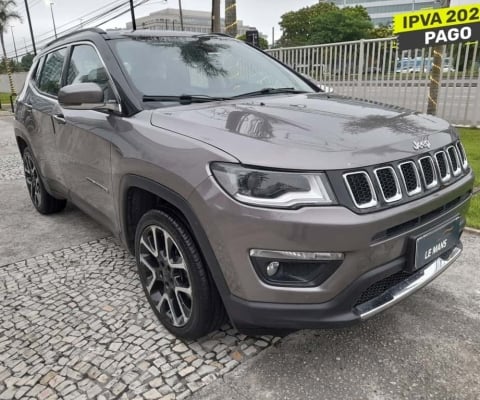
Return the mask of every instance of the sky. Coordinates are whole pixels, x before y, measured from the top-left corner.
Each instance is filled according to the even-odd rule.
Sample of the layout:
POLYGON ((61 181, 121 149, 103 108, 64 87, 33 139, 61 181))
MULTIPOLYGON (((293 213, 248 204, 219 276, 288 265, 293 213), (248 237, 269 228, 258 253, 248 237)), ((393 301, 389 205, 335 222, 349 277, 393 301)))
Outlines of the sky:
MULTIPOLYGON (((275 39, 279 38, 281 34, 278 24, 283 13, 294 10, 317 3, 317 0, 237 0, 237 18, 242 20, 245 25, 254 26, 271 40, 272 32, 272 27, 275 27, 275 39)), ((88 13, 96 13, 114 1, 110 0, 55 0, 52 8, 58 32, 75 24, 86 21, 88 13)), ((53 35, 53 25, 50 6, 50 0, 28 0, 35 40, 39 41, 53 35)), ((22 17, 23 21, 13 21, 13 32, 17 49, 19 55, 25 53, 25 42, 28 50, 32 49, 26 14, 24 0, 17 0, 17 10, 22 17)), ((164 8, 178 8, 178 0, 150 0, 146 3, 136 8, 136 16, 139 17, 164 8)), ((182 5, 184 9, 211 11, 211 0, 182 0, 182 5)), ((101 27, 104 28, 125 28, 126 22, 130 20, 130 14, 126 14, 101 27)), ((8 56, 14 56, 14 50, 11 30, 9 26, 5 34, 5 39, 8 56)), ((224 1, 222 0, 222 14, 223 16, 224 1)), ((129 0, 125 0, 126 5, 129 0)))

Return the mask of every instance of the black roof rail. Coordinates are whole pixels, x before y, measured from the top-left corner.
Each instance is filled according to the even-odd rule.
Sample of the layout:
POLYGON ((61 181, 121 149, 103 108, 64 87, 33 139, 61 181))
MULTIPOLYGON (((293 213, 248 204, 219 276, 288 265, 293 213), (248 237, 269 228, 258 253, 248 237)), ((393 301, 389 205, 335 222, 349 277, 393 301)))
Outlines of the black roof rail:
POLYGON ((103 30, 99 28, 85 28, 87 29, 83 29, 71 32, 47 43, 44 47, 44 48, 48 47, 56 42, 60 41, 71 36, 75 35, 79 33, 90 32, 102 34, 106 34, 106 31, 103 30))

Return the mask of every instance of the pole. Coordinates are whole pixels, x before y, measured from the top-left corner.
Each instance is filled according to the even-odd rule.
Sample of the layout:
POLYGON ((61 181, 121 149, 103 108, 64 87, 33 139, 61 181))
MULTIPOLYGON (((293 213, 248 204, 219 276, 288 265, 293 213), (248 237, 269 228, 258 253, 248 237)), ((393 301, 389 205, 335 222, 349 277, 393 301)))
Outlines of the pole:
POLYGON ((137 29, 136 26, 135 14, 134 9, 133 0, 129 0, 130 4, 130 8, 132 21, 132 28, 134 32, 137 29))
POLYGON ((33 50, 35 57, 37 54, 35 42, 33 31, 30 14, 28 3, 28 2, 29 1, 25 0, 25 5, 27 16, 29 27, 32 43, 33 50))
POLYGON ((11 31, 12 37, 15 53, 16 62, 18 63, 18 55, 16 46, 15 39, 13 31, 13 26, 9 26, 11 27, 11 31))
MULTIPOLYGON (((427 114, 433 115, 437 114, 438 101, 441 82, 442 74, 441 68, 444 49, 444 45, 435 45, 433 48, 433 60, 430 75, 429 93, 428 97, 427 108, 427 114)), ((439 6, 441 8, 449 7, 450 3, 450 0, 441 0, 439 6)))
POLYGON ((56 40, 57 38, 57 34, 55 21, 54 17, 53 8, 53 4, 54 4, 52 0, 50 3, 50 5, 51 13, 53 25, 55 37, 56 40))
POLYGON ((221 28, 220 7, 220 0, 212 0, 212 33, 219 33, 221 32, 221 28))
POLYGON ((272 27, 272 48, 274 48, 275 44, 275 27, 272 27))
POLYGON ((181 30, 184 31, 184 30, 183 13, 181 0, 179 0, 179 12, 180 16, 181 30))

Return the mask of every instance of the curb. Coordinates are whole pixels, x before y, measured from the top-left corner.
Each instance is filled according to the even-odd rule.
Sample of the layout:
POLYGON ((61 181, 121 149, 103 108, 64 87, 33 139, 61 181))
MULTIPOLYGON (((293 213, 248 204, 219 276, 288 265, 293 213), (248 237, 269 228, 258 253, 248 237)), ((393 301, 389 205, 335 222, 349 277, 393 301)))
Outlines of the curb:
POLYGON ((474 228, 466 227, 464 229, 465 232, 478 236, 480 236, 480 230, 474 228))

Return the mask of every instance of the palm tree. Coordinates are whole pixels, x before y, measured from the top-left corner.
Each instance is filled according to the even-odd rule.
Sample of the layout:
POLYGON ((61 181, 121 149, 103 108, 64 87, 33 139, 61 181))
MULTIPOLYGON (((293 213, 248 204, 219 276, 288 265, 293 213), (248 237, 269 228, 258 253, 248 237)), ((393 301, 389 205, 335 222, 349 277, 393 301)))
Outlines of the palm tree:
POLYGON ((232 37, 236 37, 237 35, 237 21, 236 4, 236 0, 225 0, 225 21, 226 33, 232 37))
POLYGON ((8 64, 8 60, 5 47, 4 38, 4 33, 7 29, 8 24, 13 20, 21 20, 21 16, 13 9, 17 7, 15 0, 0 0, 0 40, 2 48, 3 53, 3 57, 8 75, 12 94, 14 93, 14 89, 13 82, 10 69, 8 64))

